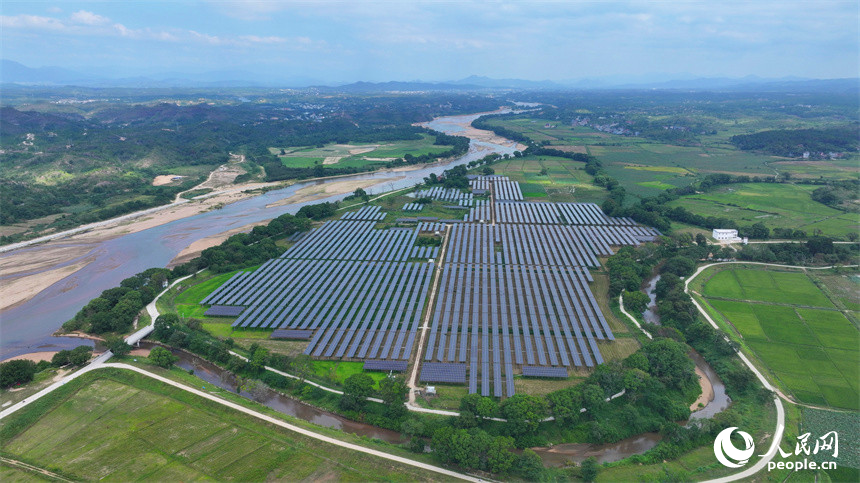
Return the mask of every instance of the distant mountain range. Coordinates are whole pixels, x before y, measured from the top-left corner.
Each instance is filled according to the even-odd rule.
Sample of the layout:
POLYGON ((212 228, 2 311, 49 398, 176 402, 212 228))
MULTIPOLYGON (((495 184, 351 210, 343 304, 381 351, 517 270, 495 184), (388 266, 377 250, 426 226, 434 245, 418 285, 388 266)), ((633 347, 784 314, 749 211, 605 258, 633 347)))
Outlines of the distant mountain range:
POLYGON ((357 82, 340 85, 328 85, 320 80, 304 76, 282 77, 265 76, 249 72, 229 70, 192 74, 171 72, 145 77, 114 77, 92 73, 83 73, 59 67, 32 68, 15 61, 3 59, 0 63, 0 83, 27 85, 143 88, 205 88, 248 87, 316 88, 322 90, 361 93, 381 92, 527 90, 588 90, 621 89, 637 90, 646 89, 675 90, 754 91, 827 91, 851 93, 860 90, 860 79, 806 79, 797 77, 769 78, 750 76, 739 78, 718 77, 696 78, 687 74, 684 79, 660 80, 655 76, 645 77, 632 81, 622 76, 558 81, 543 80, 499 79, 473 75, 459 80, 436 82, 421 81, 357 82))

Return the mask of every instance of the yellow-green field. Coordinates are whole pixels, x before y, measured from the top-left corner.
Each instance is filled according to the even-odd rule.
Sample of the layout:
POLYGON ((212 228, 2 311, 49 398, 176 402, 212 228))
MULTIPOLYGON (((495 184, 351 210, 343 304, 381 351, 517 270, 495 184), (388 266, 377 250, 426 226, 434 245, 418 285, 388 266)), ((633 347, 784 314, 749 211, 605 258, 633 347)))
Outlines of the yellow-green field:
POLYGON ((423 134, 421 140, 404 140, 381 143, 341 144, 329 144, 322 147, 270 147, 269 152, 278 156, 286 167, 306 168, 318 164, 334 167, 371 167, 375 165, 380 165, 397 158, 402 158, 408 154, 416 157, 426 154, 436 154, 449 150, 452 146, 434 145, 435 139, 432 135, 423 134))
POLYGON ((0 425, 3 436, 3 451, 12 457, 77 480, 139 481, 183 481, 203 479, 246 481, 282 480, 298 481, 343 480, 359 481, 380 480, 431 480, 432 475, 361 453, 347 450, 263 423, 246 415, 136 375, 87 377, 87 381, 64 397, 5 419, 0 425))

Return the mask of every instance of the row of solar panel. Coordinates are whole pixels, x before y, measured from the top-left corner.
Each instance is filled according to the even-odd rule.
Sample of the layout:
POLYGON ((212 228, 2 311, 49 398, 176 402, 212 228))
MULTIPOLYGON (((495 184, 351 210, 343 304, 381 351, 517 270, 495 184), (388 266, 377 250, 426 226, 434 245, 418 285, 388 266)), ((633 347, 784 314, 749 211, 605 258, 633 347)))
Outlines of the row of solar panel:
POLYGON ((418 247, 414 247, 410 256, 412 258, 419 258, 434 259, 438 257, 439 247, 429 246, 418 247))
POLYGON ((634 240, 615 238, 601 232, 601 227, 583 227, 461 224, 452 226, 446 263, 465 263, 526 265, 600 266, 596 256, 613 254, 609 244, 626 244, 634 240))
POLYGON ((425 189, 417 191, 414 194, 416 198, 428 198, 436 200, 449 201, 453 201, 465 199, 472 199, 473 195, 470 193, 463 192, 458 189, 452 188, 432 187, 434 188, 425 189))
POLYGON ((365 360, 363 367, 364 370, 375 371, 390 371, 403 372, 407 370, 408 362, 406 361, 374 360, 365 360))
POLYGON ((420 203, 408 203, 403 206, 402 210, 405 211, 419 211, 423 210, 424 204, 420 203))
POLYGON ((543 203, 521 202, 508 202, 500 201, 495 204, 497 223, 555 224, 578 225, 609 225, 632 226, 637 224, 629 218, 620 218, 606 216, 598 205, 591 203, 543 203))
POLYGON ((341 218, 343 220, 350 220, 354 221, 363 220, 379 221, 385 219, 385 214, 381 212, 381 207, 377 206, 366 206, 356 210, 345 213, 341 218))
POLYGON ((364 260, 405 261, 414 242, 418 231, 390 230, 379 230, 374 228, 375 222, 329 221, 319 228, 314 230, 300 241, 285 251, 281 258, 364 260))
POLYGON ((505 179, 498 179, 493 181, 493 199, 497 201, 507 200, 514 201, 521 201, 524 199, 519 183, 505 179))

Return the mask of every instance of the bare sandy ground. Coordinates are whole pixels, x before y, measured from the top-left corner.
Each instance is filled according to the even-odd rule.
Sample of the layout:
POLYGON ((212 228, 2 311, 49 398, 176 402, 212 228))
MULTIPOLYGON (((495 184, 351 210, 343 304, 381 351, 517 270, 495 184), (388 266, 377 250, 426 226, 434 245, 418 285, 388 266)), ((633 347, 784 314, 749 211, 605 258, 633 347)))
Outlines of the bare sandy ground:
POLYGON ((267 205, 267 208, 284 205, 312 201, 334 195, 350 193, 359 188, 364 188, 405 178, 401 177, 380 178, 361 180, 348 180, 328 182, 324 184, 307 186, 296 191, 294 195, 288 198, 267 205))
POLYGON ((211 210, 220 205, 227 204, 257 195, 244 191, 278 185, 280 183, 256 183, 234 186, 230 191, 207 198, 177 205, 146 216, 102 227, 95 228, 89 231, 22 250, 16 250, 0 258, 0 276, 7 277, 0 281, 0 311, 8 309, 27 301, 46 288, 76 272, 93 260, 84 259, 74 264, 59 268, 53 268, 71 259, 83 256, 103 242, 124 235, 144 230, 211 210))
POLYGON ((694 401, 690 407, 691 412, 700 409, 699 404, 706 406, 715 398, 713 387, 711 382, 702 370, 697 366, 695 370, 697 376, 703 393, 694 401))
POLYGON ((152 186, 160 186, 172 183, 173 182, 172 178, 176 177, 178 175, 159 175, 154 178, 152 182, 152 186))
POLYGON ((31 275, 18 277, 8 280, 4 280, 0 286, 0 311, 10 309, 25 302, 47 287, 63 279, 81 269, 93 261, 94 257, 80 261, 77 263, 31 275))
MULTIPOLYGON (((471 121, 465 120, 465 119, 452 124, 462 127, 465 131, 454 133, 455 135, 466 136, 476 140, 496 144, 507 146, 511 145, 511 140, 502 137, 497 135, 492 131, 480 130, 471 126, 471 121)), ((526 146, 516 142, 516 150, 522 151, 526 150, 526 146)), ((426 128, 428 123, 417 123, 415 124, 426 128)), ((492 112, 480 113, 483 114, 489 114, 492 112)))
POLYGON ((340 156, 328 156, 330 157, 325 157, 323 161, 323 165, 328 165, 335 164, 341 160, 343 158, 340 156))
POLYGON ((36 352, 15 356, 2 361, 2 362, 6 362, 14 360, 29 360, 37 363, 44 360, 49 362, 58 351, 45 351, 43 352, 36 352))

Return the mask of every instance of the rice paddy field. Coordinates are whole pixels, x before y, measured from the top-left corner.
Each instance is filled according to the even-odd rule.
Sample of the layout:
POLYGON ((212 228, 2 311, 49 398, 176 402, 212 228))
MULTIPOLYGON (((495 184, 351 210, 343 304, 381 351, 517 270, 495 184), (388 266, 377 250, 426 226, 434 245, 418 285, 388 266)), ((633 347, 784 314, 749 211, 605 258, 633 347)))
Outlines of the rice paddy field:
POLYGON ((183 481, 205 479, 247 481, 280 480, 298 481, 343 480, 357 481, 382 480, 402 481, 427 480, 434 476, 383 460, 314 440, 261 422, 243 414, 140 376, 108 374, 101 376, 87 375, 74 382, 44 403, 31 406, 2 422, 3 452, 11 457, 54 471, 75 480, 140 481, 183 481))
POLYGON ((279 157, 284 165, 288 167, 305 168, 320 164, 333 167, 371 167, 375 165, 380 165, 397 158, 402 158, 408 154, 415 156, 440 153, 450 149, 450 146, 433 145, 435 138, 430 135, 423 135, 421 140, 405 140, 371 144, 329 144, 322 147, 272 147, 268 150, 279 157))
MULTIPOLYGON (((707 303, 727 322, 729 327, 755 355, 782 387, 803 403, 855 410, 860 408, 860 333, 851 313, 845 309, 847 293, 829 289, 828 285, 835 286, 838 275, 827 275, 832 283, 824 284, 802 272, 777 271, 758 268, 730 268, 721 270, 712 270, 701 275, 704 280, 701 291, 707 303)), ((856 303, 856 294, 850 303, 856 303)))
POLYGON ((812 235, 815 230, 820 230, 824 235, 841 236, 860 230, 860 214, 847 213, 827 206, 812 199, 811 194, 817 186, 809 185, 758 183, 746 183, 723 186, 710 192, 686 196, 669 203, 670 207, 681 206, 692 212, 706 217, 711 216, 730 218, 741 224, 750 224, 761 222, 769 228, 784 228, 801 229, 812 235))

